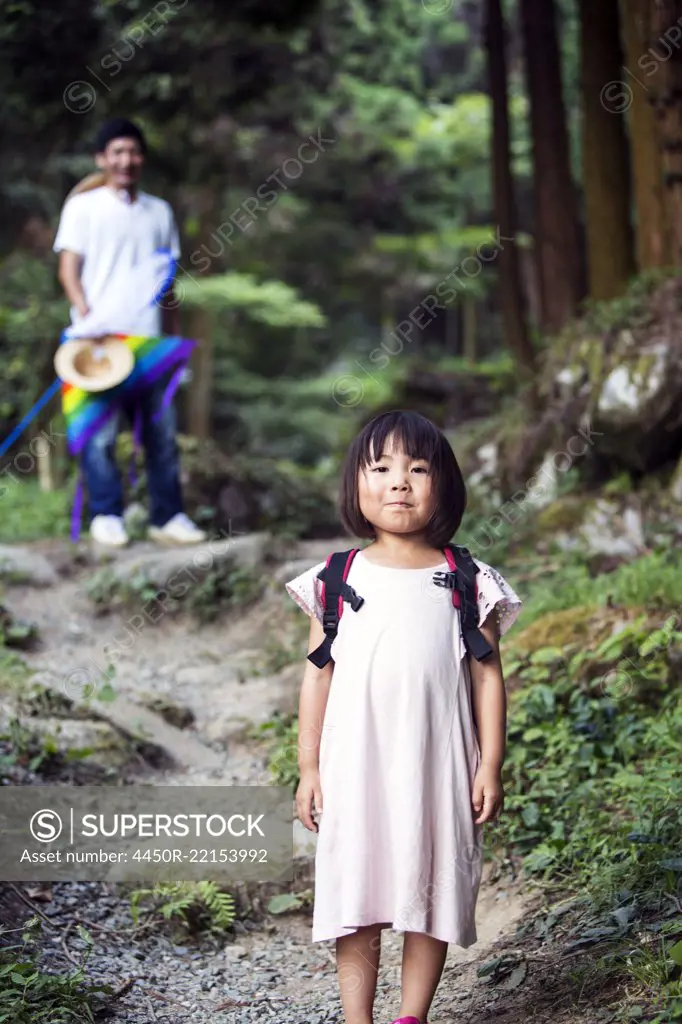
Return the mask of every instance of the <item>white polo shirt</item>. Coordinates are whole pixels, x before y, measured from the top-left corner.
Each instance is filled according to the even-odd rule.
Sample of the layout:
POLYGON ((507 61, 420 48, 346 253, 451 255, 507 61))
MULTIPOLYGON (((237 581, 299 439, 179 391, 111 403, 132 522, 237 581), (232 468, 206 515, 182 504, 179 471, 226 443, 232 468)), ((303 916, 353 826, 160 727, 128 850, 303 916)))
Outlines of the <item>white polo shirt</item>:
MULTIPOLYGON (((90 310, 95 309, 104 296, 121 292, 121 301, 126 302, 122 281, 127 289, 133 269, 150 258, 158 249, 169 249, 172 257, 179 260, 180 250, 178 232, 171 207, 166 201, 140 191, 133 203, 124 195, 104 186, 74 196, 64 204, 53 249, 56 253, 66 249, 83 257, 81 282, 90 310)), ((151 303, 138 317, 130 332, 153 337, 161 333, 161 307, 151 303)), ((77 310, 71 307, 71 319, 74 326, 80 318, 77 310)))

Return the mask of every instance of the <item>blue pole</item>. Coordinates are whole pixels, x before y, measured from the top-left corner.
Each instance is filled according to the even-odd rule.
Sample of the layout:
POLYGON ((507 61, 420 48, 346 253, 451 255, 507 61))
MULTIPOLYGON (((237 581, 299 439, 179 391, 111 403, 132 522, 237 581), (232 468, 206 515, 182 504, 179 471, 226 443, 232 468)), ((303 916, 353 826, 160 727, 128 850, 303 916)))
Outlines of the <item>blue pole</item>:
POLYGON ((2 456, 20 435, 41 410, 59 390, 61 386, 61 381, 58 377, 41 397, 37 401, 29 412, 15 428, 0 446, 0 456, 2 456))

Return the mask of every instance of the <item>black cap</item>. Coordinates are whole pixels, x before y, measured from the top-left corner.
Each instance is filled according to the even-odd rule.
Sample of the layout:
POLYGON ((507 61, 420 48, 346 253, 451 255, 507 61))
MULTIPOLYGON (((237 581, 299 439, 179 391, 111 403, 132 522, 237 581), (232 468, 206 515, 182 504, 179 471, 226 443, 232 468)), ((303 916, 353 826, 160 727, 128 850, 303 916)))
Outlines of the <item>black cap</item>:
POLYGON ((126 118, 112 118, 104 123, 100 128, 95 139, 95 153, 102 153, 111 140, 122 138, 134 138, 138 143, 144 155, 147 150, 146 141, 144 135, 139 127, 126 118))

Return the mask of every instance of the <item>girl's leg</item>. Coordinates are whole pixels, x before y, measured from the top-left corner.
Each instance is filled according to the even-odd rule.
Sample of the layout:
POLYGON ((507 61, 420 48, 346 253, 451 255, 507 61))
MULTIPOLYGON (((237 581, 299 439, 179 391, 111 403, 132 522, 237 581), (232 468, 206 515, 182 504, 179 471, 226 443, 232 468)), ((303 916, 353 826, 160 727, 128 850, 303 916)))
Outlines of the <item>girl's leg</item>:
POLYGON ((441 977, 449 944, 422 933, 406 932, 404 938, 402 968, 402 984, 400 1016, 413 1016, 424 1024, 441 977))
POLYGON ((372 1024, 372 1016, 377 984, 381 943, 381 925, 373 925, 360 928, 352 934, 337 939, 336 945, 338 977, 345 1024, 372 1024))

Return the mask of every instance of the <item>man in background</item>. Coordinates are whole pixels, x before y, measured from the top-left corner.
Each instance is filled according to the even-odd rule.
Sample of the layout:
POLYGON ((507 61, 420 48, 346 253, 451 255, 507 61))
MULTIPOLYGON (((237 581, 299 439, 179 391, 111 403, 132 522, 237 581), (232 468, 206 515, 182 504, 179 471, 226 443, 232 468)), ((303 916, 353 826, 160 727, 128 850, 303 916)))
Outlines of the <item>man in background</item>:
MULTIPOLYGON (((71 305, 71 319, 74 326, 104 299, 123 291, 122 281, 128 282, 132 271, 160 249, 167 249, 176 261, 180 255, 178 231, 170 204, 138 189, 147 148, 143 133, 135 124, 121 117, 106 122, 97 134, 95 155, 100 177, 91 176, 71 193, 63 208, 53 250, 59 253, 59 280, 71 305)), ((160 381, 142 393, 139 404, 150 504, 150 537, 162 544, 196 544, 207 537, 184 512, 180 485, 175 413, 172 403, 163 405, 165 382, 160 381)), ((119 548, 129 543, 123 520, 123 489, 115 457, 116 441, 122 418, 114 415, 84 447, 82 462, 91 519, 90 536, 98 543, 119 548)), ((129 333, 151 337, 179 334, 179 313, 168 292, 164 306, 152 302, 141 311, 129 333)))

